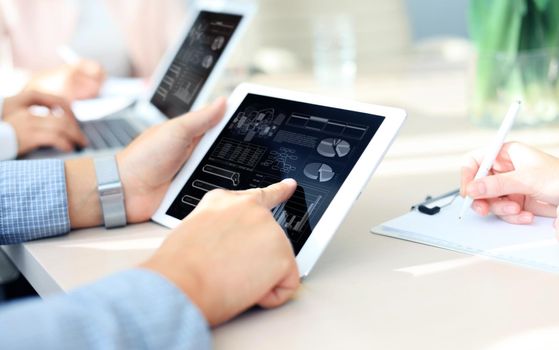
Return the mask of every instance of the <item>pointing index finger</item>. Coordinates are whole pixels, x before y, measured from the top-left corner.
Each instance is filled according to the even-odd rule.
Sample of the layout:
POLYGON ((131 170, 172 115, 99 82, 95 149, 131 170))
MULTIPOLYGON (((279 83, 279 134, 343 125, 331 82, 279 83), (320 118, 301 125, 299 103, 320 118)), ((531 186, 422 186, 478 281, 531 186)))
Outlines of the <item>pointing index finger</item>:
POLYGON ((282 181, 261 189, 257 192, 255 191, 259 197, 261 204, 270 209, 274 208, 291 197, 297 187, 296 181, 292 179, 286 179, 282 181))

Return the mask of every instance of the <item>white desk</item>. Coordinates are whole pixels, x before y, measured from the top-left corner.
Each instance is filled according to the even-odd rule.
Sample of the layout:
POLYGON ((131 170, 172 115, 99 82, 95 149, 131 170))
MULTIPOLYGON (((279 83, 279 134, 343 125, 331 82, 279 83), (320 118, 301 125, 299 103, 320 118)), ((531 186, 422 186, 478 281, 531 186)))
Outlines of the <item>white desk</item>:
MULTIPOLYGON (((460 74, 446 80, 445 87, 436 83, 440 76, 429 80, 442 95, 433 96, 422 90, 422 94, 441 102, 440 110, 429 110, 433 105, 425 105, 430 116, 448 113, 447 117, 427 118, 417 113, 421 104, 416 98, 408 105, 410 117, 400 137, 337 233, 335 237, 293 301, 273 311, 251 311, 213 331, 216 349, 323 349, 346 348, 404 349, 411 348, 446 349, 493 349, 510 348, 510 341, 522 348, 536 348, 535 337, 545 346, 557 348, 559 341, 559 276, 468 256, 444 250, 370 234, 369 227, 402 213, 427 194, 436 194, 456 187, 461 156, 468 146, 489 140, 494 132, 474 129, 464 118, 465 112, 455 105, 460 99, 450 86, 461 80, 460 74), (445 93, 453 95, 453 99, 445 98, 445 93), (443 113, 446 100, 448 109, 443 113)), ((4 248, 19 268, 41 295, 68 290, 118 270, 134 266, 149 256, 166 234, 166 230, 151 223, 108 232, 99 228, 72 233, 68 236, 4 248)), ((559 146, 559 129, 516 132, 515 137, 552 149, 559 146)), ((377 102, 397 102, 413 96, 401 96, 381 90, 377 102)), ((397 81, 386 83, 395 91, 420 90, 419 81, 398 87, 397 81)), ((375 84, 383 86, 380 77, 375 84)))

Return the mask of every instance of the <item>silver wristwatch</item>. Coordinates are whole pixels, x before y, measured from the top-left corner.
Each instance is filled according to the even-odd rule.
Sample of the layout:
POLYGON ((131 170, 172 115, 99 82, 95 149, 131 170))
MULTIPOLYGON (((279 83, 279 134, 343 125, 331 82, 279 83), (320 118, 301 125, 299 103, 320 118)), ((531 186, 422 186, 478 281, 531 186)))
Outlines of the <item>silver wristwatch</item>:
POLYGON ((113 228, 125 226, 127 221, 124 201, 124 197, 122 185, 119 174, 116 159, 114 155, 94 159, 94 163, 97 180, 97 185, 105 226, 107 228, 113 228))

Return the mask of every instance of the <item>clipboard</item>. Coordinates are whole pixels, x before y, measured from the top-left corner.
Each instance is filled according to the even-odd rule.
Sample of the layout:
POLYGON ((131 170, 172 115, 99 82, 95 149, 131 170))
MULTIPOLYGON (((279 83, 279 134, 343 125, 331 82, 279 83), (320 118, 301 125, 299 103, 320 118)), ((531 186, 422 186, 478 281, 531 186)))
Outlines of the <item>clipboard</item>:
POLYGON ((434 198, 427 197, 426 201, 412 207, 410 212, 381 224, 372 228, 371 233, 419 243, 467 254, 481 256, 529 268, 555 273, 559 273, 559 244, 555 236, 552 218, 536 217, 532 225, 515 225, 509 224, 492 215, 483 217, 471 212, 461 220, 458 219, 463 200, 455 190, 434 198))

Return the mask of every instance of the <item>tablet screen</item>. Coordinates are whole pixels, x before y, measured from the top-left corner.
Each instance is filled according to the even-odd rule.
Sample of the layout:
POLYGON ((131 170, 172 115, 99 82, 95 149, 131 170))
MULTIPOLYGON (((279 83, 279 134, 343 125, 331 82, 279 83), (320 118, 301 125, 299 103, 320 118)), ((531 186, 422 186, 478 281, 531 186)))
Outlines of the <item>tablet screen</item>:
POLYGON ((234 14, 219 13, 206 11, 200 11, 188 34, 160 83, 151 100, 152 104, 168 117, 172 118, 185 113, 190 110, 196 99, 241 21, 242 16, 234 14))
POLYGON ((191 212, 207 192, 217 188, 236 190, 267 186, 286 178, 294 178, 298 183, 298 188, 290 200, 273 209, 273 215, 290 239, 296 255, 300 250, 332 200, 384 120, 384 117, 363 113, 252 94, 248 94, 233 115, 169 208, 166 214, 181 220, 191 212))

